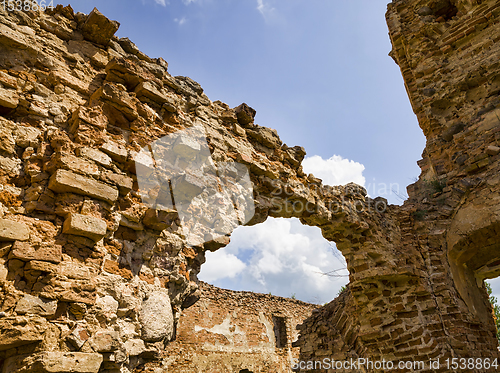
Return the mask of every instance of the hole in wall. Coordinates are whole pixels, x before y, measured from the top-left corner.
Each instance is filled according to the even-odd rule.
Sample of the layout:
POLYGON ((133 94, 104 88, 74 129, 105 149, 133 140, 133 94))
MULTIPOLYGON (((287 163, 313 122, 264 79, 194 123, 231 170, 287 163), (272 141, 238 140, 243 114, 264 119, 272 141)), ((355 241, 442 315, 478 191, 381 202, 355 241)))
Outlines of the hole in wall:
POLYGON ((494 319, 497 331, 497 340, 499 343, 499 350, 500 348, 500 277, 496 277, 496 278, 485 281, 485 285, 489 296, 489 300, 492 306, 493 319, 494 319))
POLYGON ((454 284, 460 296, 471 315, 479 321, 484 329, 484 343, 498 345, 498 340, 492 308, 492 295, 497 299, 500 295, 498 278, 500 274, 500 242, 490 237, 497 237, 500 227, 500 221, 488 211, 481 215, 474 216, 469 212, 475 208, 470 201, 469 204, 462 208, 456 216, 448 233, 448 256, 454 284), (492 284, 490 297, 488 298, 487 283, 492 284), (460 236, 460 232, 471 232, 464 236, 460 236), (471 225, 476 229, 471 231, 471 225), (465 215, 470 220, 464 219, 465 215))
POLYGON ((274 316, 272 317, 273 323, 273 328, 275 336, 275 344, 276 348, 286 348, 288 340, 286 322, 286 318, 278 316, 274 316))
POLYGON ((456 6, 454 1, 448 0, 440 0, 435 3, 432 7, 433 10, 436 17, 436 18, 443 17, 445 21, 449 20, 455 16, 456 16, 458 12, 458 8, 456 6))
POLYGON ((317 304, 323 304, 336 298, 341 288, 349 282, 349 274, 344 257, 336 248, 335 244, 324 239, 319 228, 302 225, 298 219, 268 218, 266 222, 252 226, 241 226, 232 233, 230 244, 214 252, 206 252, 206 261, 201 267, 199 279, 220 288, 241 291, 249 291, 280 296, 317 304))
POLYGON ((240 370, 239 373, 253 373, 253 372, 247 369, 242 369, 244 370, 240 370))

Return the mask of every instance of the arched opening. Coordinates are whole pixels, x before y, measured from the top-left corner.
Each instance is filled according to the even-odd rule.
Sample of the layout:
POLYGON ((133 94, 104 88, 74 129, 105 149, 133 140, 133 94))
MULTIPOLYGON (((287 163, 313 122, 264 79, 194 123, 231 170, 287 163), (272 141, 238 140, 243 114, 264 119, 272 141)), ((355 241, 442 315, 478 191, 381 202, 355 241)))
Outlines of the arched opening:
MULTIPOLYGON (((453 275, 454 283, 470 315, 480 322, 483 333, 482 343, 492 346, 498 346, 497 329, 492 306, 492 297, 498 298, 500 294, 500 282, 499 278, 500 272, 500 243, 497 238, 500 230, 500 222, 486 224, 494 220, 492 215, 487 220, 483 215, 476 219, 463 220, 462 213, 470 213, 471 206, 465 206, 464 211, 457 214, 448 237, 450 267, 453 275)), ((469 218, 473 216, 468 214, 469 218)))
POLYGON ((298 219, 268 218, 265 222, 254 226, 241 226, 232 233, 229 245, 214 252, 206 252, 206 261, 201 267, 199 279, 221 288, 234 290, 251 291, 301 300, 308 303, 323 304, 332 300, 349 281, 349 274, 345 260, 334 244, 323 237, 319 228, 302 225, 298 219))

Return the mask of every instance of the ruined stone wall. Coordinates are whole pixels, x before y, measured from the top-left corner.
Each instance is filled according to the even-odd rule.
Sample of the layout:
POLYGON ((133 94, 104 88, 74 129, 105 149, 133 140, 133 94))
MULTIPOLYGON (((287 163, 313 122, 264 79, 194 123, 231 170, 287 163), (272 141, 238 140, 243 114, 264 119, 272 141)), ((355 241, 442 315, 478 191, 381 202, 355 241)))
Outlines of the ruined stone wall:
MULTIPOLYGON (((410 99, 427 139, 419 181, 408 188, 409 200, 402 206, 386 206, 384 199, 367 197, 364 189, 353 184, 331 187, 301 170, 305 149, 283 145, 275 131, 254 123, 255 111, 244 104, 233 109, 218 101, 211 102, 199 84, 186 77, 172 77, 163 58, 151 59, 127 39, 113 37, 119 25, 94 10, 90 15, 74 13, 69 6, 43 12, 0 11, 0 363, 3 372, 162 372, 161 363, 174 362, 162 351, 176 351, 176 324, 182 331, 182 313, 195 312, 200 294, 197 277, 206 252, 229 244, 229 235, 211 235, 198 225, 185 226, 178 209, 153 207, 148 202, 152 195, 141 192, 138 177, 155 163, 141 152, 167 136, 194 128, 203 128, 213 165, 242 164, 249 170, 255 212, 248 225, 261 223, 268 217, 297 217, 304 224, 320 227, 325 238, 336 243, 346 259, 351 278, 347 291, 303 322, 296 345, 302 360, 364 358, 389 361, 458 358, 498 358, 494 323, 482 280, 499 274, 499 77, 498 52, 500 6, 498 1, 399 0, 390 4, 387 15, 394 58, 401 68, 410 99), (204 240, 194 244, 190 236, 204 240)), ((183 139, 174 165, 203 145, 183 139)), ((171 183, 183 183, 189 191, 200 189, 196 177, 186 173, 171 183)), ((230 215, 220 214, 216 224, 227 230, 230 215)), ((192 215, 202 215, 203 201, 191 208, 192 215)), ((192 344, 190 350, 202 356, 204 347, 192 344)))
MULTIPOLYGON (((335 300, 302 325, 299 343, 303 360, 317 360, 325 356, 341 359, 356 357, 399 362, 409 360, 427 362, 424 371, 460 371, 445 364, 445 358, 498 359, 498 353, 491 308, 482 280, 498 276, 500 253, 499 225, 500 193, 500 72, 499 67, 500 1, 434 1, 398 0, 389 4, 387 14, 389 33, 393 47, 391 55, 401 69, 409 97, 427 141, 422 160, 418 162, 422 170, 419 180, 408 188, 409 198, 402 207, 397 209, 396 224, 401 233, 394 245, 398 248, 398 256, 410 265, 407 272, 383 277, 384 268, 373 269, 374 277, 360 283, 351 277, 350 289, 355 299, 357 287, 363 286, 364 304, 354 302, 346 295, 335 300), (363 319, 352 320, 341 310, 361 307, 373 314, 378 309, 379 318, 367 317, 373 332, 355 334, 356 322, 363 330, 363 319), (440 369, 430 369, 429 360, 440 358, 440 369)), ((496 371, 475 363, 467 367, 467 371, 496 371)))
MULTIPOLYGON (((312 175, 304 175, 300 164, 306 152, 300 146, 289 147, 281 142, 275 131, 254 123, 255 111, 244 104, 233 110, 222 102, 209 100, 199 84, 186 77, 173 77, 167 72, 168 65, 162 58, 152 59, 141 52, 130 40, 113 37, 119 26, 95 10, 89 15, 74 13, 70 6, 44 11, 0 11, 0 369, 4 372, 123 372, 140 371, 146 362, 157 359, 175 336, 176 325, 183 310, 194 304, 199 297, 197 276, 206 250, 215 250, 229 243, 228 235, 211 236, 196 225, 186 231, 176 209, 151 207, 146 200, 152 196, 141 192, 137 174, 152 168, 151 159, 140 153, 156 141, 189 128, 203 128, 213 163, 226 166, 238 162, 248 169, 253 188, 254 216, 248 224, 262 223, 268 217, 300 217, 305 224, 321 226, 326 238, 338 240, 356 277, 364 269, 363 258, 354 253, 369 236, 384 243, 396 234, 384 201, 374 201, 366 197, 366 190, 355 186, 325 187, 312 175), (204 238, 206 242, 190 243, 188 234, 204 238), (376 202, 380 210, 370 211, 376 202)), ((185 183, 187 190, 198 190, 197 178, 186 173, 174 182, 185 183)), ((201 144, 182 140, 180 153, 187 154, 201 148, 201 144)), ((230 220, 223 213, 216 222, 223 226, 230 220)), ((200 215, 200 205, 192 205, 192 214, 200 215)), ((386 261, 384 254, 372 260, 386 261)))
POLYGON ((183 373, 204 372, 239 372, 245 369, 255 373, 291 372, 292 359, 297 359, 299 355, 298 347, 292 347, 298 336, 297 325, 302 323, 318 306, 291 299, 256 293, 225 290, 200 282, 200 299, 192 306, 183 312, 177 325, 175 341, 170 343, 162 354, 164 358, 156 365, 166 371, 183 373))

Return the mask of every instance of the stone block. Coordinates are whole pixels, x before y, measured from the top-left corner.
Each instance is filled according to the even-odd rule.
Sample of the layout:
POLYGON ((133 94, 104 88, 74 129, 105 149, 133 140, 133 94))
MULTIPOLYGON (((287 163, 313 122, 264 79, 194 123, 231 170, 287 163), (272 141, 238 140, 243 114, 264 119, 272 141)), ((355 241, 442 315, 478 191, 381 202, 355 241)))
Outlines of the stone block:
POLYGON ((146 351, 146 349, 144 341, 140 339, 129 339, 124 343, 124 347, 126 352, 129 356, 137 356, 146 351))
POLYGON ((17 31, 11 27, 10 27, 5 24, 0 24, 0 43, 2 46, 14 48, 19 49, 34 49, 35 47, 26 35, 22 33, 17 31))
MULTIPOLYGON (((14 153, 16 143, 13 134, 13 129, 15 128, 15 124, 10 121, 0 117, 0 150, 10 154, 14 153)), ((1 87, 0 90, 0 106, 2 106, 1 93, 1 87)))
POLYGON ((38 137, 43 133, 39 129, 31 127, 19 125, 14 129, 13 133, 15 137, 16 144, 24 148, 31 146, 32 147, 36 147, 39 143, 38 137))
POLYGON ((119 162, 124 162, 127 158, 127 151, 125 147, 124 146, 111 141, 109 141, 102 145, 101 150, 107 154, 113 159, 119 162))
POLYGON ((72 114, 72 121, 78 124, 83 122, 97 128, 98 129, 102 130, 106 128, 108 121, 107 117, 103 114, 101 109, 96 107, 90 108, 84 107, 80 107, 72 114))
POLYGON ((500 153, 500 147, 494 146, 488 146, 486 150, 486 153, 489 155, 494 156, 500 153))
POLYGON ((117 200, 119 194, 117 189, 108 185, 70 171, 64 170, 57 170, 52 176, 49 181, 49 189, 58 193, 72 193, 85 195, 106 201, 111 203, 117 200))
POLYGON ((81 157, 84 157, 93 161, 103 166, 107 167, 111 166, 112 162, 112 159, 106 154, 96 149, 91 148, 87 147, 83 147, 76 150, 76 154, 81 157))
POLYGON ((83 173, 92 176, 96 176, 99 174, 99 170, 98 166, 81 158, 75 156, 71 154, 63 154, 59 153, 52 157, 45 171, 50 173, 57 169, 64 169, 77 172, 78 173, 83 173))
POLYGON ((67 261, 63 261, 58 265, 59 274, 68 278, 76 279, 81 280, 90 279, 91 277, 90 273, 89 268, 84 265, 78 263, 67 261))
POLYGON ((252 129, 247 129, 246 132, 248 136, 254 139, 261 144, 269 148, 276 148, 281 146, 281 141, 278 136, 276 130, 265 127, 258 126, 252 129))
POLYGON ((72 213, 65 221, 63 227, 63 233, 86 237, 87 237, 95 241, 99 240, 106 234, 107 226, 106 222, 103 220, 92 216, 72 213))
POLYGON ((92 347, 95 351, 103 353, 104 352, 111 352, 116 350, 120 347, 119 334, 117 331, 111 330, 105 330, 97 332, 95 335, 93 335, 89 342, 92 347))
MULTIPOLYGON (((138 99, 126 91, 123 86, 121 86, 111 83, 104 83, 102 87, 95 91, 91 98, 91 102, 96 103, 100 101, 104 101, 118 111, 118 113, 109 112, 108 117, 112 124, 115 120, 123 121, 123 115, 128 121, 132 122, 138 118, 137 107, 138 99)), ((113 158, 113 155, 109 155, 113 158)))
POLYGON ((117 315, 117 311, 119 306, 119 304, 113 297, 108 295, 108 296, 101 297, 97 298, 96 302, 96 306, 99 308, 101 313, 105 316, 108 321, 115 319, 117 315))
POLYGON ((193 160, 201 151, 201 144, 194 138, 192 136, 181 134, 177 138, 173 146, 173 150, 176 156, 180 157, 187 161, 193 160))
POLYGON ((106 172, 102 174, 102 179, 105 181, 118 187, 119 191, 121 195, 125 195, 129 193, 133 186, 133 179, 125 175, 118 174, 111 172, 106 172))
POLYGON ((30 317, 18 316, 16 317, 0 318, 0 351, 2 351, 24 345, 43 340, 43 334, 46 330, 48 326, 48 322, 42 317, 30 317))
POLYGON ((132 229, 136 231, 140 231, 144 230, 144 225, 139 222, 135 222, 127 218, 122 214, 121 213, 119 224, 122 226, 132 229))
POLYGON ((21 241, 25 241, 29 239, 30 235, 29 228, 26 224, 5 219, 0 219, 0 241, 12 241, 16 240, 21 241))
POLYGON ((79 349, 83 346, 90 336, 88 331, 85 327, 81 325, 77 325, 71 333, 67 338, 67 340, 79 349))
POLYGON ((238 123, 239 123, 243 126, 245 126, 253 122, 256 114, 256 110, 252 108, 245 103, 242 103, 242 104, 235 108, 234 109, 235 112, 237 117, 238 123))
POLYGON ((16 158, 11 158, 0 156, 0 169, 2 170, 8 175, 12 177, 15 177, 20 175, 21 167, 21 160, 16 158))
POLYGON ((89 58, 91 62, 98 68, 103 68, 109 63, 107 53, 102 50, 103 49, 98 48, 91 43, 84 41, 70 40, 68 43, 68 51, 71 53, 77 53, 85 56, 89 58))
POLYGON ((25 261, 37 260, 42 261, 46 261, 54 263, 58 263, 61 262, 62 254, 62 246, 54 244, 42 247, 35 249, 30 243, 24 242, 16 241, 12 247, 12 249, 9 255, 9 259, 19 259, 25 261))
POLYGON ((17 79, 14 77, 2 71, 0 71, 0 84, 1 84, 5 87, 16 89, 17 89, 17 79))
POLYGON ((74 76, 68 71, 63 70, 59 69, 57 70, 51 71, 50 76, 50 80, 55 83, 60 83, 65 86, 69 87, 74 90, 83 94, 88 95, 89 93, 89 82, 86 82, 74 76))
POLYGON ((25 294, 23 298, 19 300, 16 306, 15 311, 19 314, 35 314, 46 317, 55 315, 57 308, 57 300, 51 300, 37 297, 27 294, 25 294))
POLYGON ((149 228, 160 231, 162 231, 166 229, 172 225, 172 223, 178 215, 176 211, 167 211, 152 209, 148 209, 145 214, 143 220, 144 225, 149 228))
POLYGON ((139 316, 139 320, 142 326, 142 338, 144 341, 151 342, 159 341, 165 338, 169 341, 173 334, 173 315, 168 292, 164 291, 154 291, 142 304, 139 316))
POLYGON ((90 289, 89 288, 88 284, 84 284, 81 286, 77 286, 74 290, 70 290, 64 291, 58 294, 58 299, 63 302, 76 303, 80 303, 88 305, 94 305, 96 296, 94 290, 90 289), (85 286, 85 291, 84 289, 85 286))
POLYGON ((82 33, 85 39, 92 42, 106 46, 109 42, 120 26, 119 22, 110 20, 97 10, 97 8, 94 8, 87 18, 85 22, 82 27, 82 33))
POLYGON ((138 47, 128 38, 126 37, 124 38, 120 38, 118 41, 119 44, 122 49, 127 53, 136 55, 139 51, 138 47))
POLYGON ((39 271, 43 272, 56 273, 58 272, 57 267, 58 269, 57 265, 48 262, 33 260, 29 262, 28 262, 25 267, 25 271, 33 270, 34 271, 39 271))
POLYGON ((138 98, 145 97, 161 105, 167 102, 168 100, 167 96, 157 89, 151 82, 146 81, 141 83, 136 87, 135 92, 138 98))
POLYGON ((52 351, 45 351, 40 353, 32 355, 16 356, 7 359, 4 365, 3 373, 67 373, 98 373, 103 360, 102 354, 96 353, 70 352, 52 351))

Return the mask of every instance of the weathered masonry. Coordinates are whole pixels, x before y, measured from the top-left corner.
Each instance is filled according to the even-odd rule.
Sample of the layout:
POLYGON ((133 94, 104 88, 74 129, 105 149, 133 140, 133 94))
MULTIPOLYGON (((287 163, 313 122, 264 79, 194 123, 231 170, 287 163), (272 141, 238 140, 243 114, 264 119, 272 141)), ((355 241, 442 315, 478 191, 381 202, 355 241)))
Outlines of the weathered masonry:
MULTIPOLYGON (((369 238, 367 245, 378 247, 377 254, 361 249, 357 253, 358 263, 369 276, 359 280, 354 258, 346 255, 351 271, 351 282, 348 291, 306 322, 302 328, 299 343, 303 360, 311 360, 327 354, 341 360, 350 357, 365 357, 375 360, 416 360, 428 362, 439 357, 442 364, 446 358, 499 358, 490 307, 482 280, 500 275, 500 154, 500 1, 451 0, 439 1, 422 1, 402 0, 389 3, 387 14, 389 33, 393 47, 390 55, 400 67, 411 103, 427 140, 422 160, 418 162, 422 172, 418 181, 408 187, 409 198, 401 208, 395 208, 391 218, 397 228, 388 245, 369 238), (400 263, 397 267, 376 264, 386 254, 390 263, 400 263), (375 260, 363 260, 366 255, 375 260)), ((475 364, 468 371, 492 371, 475 364)), ((451 371, 443 363, 440 371, 451 371)), ((425 371, 437 371, 426 365, 425 371)))
MULTIPOLYGON (((388 5, 387 20, 393 48, 391 55, 401 69, 410 100, 427 139, 418 182, 408 187, 409 198, 403 206, 387 206, 383 198, 370 199, 358 185, 324 186, 313 176, 302 173, 303 147, 284 145, 275 131, 254 123, 255 111, 244 104, 234 109, 219 101, 211 102, 199 84, 186 77, 169 75, 167 61, 145 55, 130 40, 113 36, 120 25, 94 10, 88 15, 74 12, 69 5, 46 11, 0 11, 0 364, 1 372, 64 373, 162 372, 170 364, 195 364, 199 372, 212 372, 208 357, 215 359, 220 372, 257 372, 268 364, 270 371, 289 372, 284 355, 300 354, 302 360, 366 358, 385 361, 499 357, 494 322, 482 280, 500 275, 500 25, 500 1, 456 0, 397 0, 388 5), (254 190, 255 214, 249 225, 261 223, 269 217, 297 217, 304 224, 320 227, 325 238, 335 242, 347 260, 351 285, 336 300, 314 312, 299 326, 300 336, 296 342, 292 326, 305 318, 309 307, 288 300, 277 307, 267 299, 248 316, 249 327, 256 326, 261 310, 270 329, 246 345, 237 330, 243 330, 245 307, 237 303, 246 296, 198 284, 197 278, 207 250, 216 250, 230 243, 226 235, 195 246, 188 244, 177 212, 153 209, 144 203, 138 189, 137 168, 149 167, 148 160, 137 156, 142 149, 162 137, 195 126, 204 128, 214 164, 240 163, 247 166, 254 190), (212 318, 189 325, 204 307, 232 309, 233 314, 213 314, 212 318), (261 350, 249 353, 252 342, 261 350), (242 343, 240 352, 228 351, 242 343), (182 351, 188 352, 186 361, 181 362, 182 351)), ((199 145, 186 143, 182 147, 194 149, 199 145)))
POLYGON ((302 323, 318 306, 291 299, 283 298, 270 295, 247 292, 239 292, 220 289, 205 283, 200 283, 200 299, 192 306, 183 312, 177 325, 175 341, 171 342, 163 353, 165 359, 157 365, 169 371, 183 373, 218 371, 240 372, 244 370, 256 373, 287 372, 291 371, 292 359, 299 359, 299 349, 291 346, 298 338, 297 325, 302 323))

